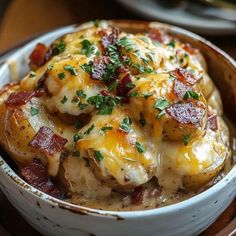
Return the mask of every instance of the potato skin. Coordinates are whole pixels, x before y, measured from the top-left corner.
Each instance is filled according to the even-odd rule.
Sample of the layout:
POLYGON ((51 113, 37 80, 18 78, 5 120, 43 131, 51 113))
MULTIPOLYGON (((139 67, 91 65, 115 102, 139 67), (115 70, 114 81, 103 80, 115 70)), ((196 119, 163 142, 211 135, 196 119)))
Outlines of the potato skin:
POLYGON ((30 124, 26 116, 21 107, 7 107, 5 104, 6 99, 8 98, 9 94, 18 90, 18 85, 14 84, 9 84, 0 91, 0 99, 1 97, 0 104, 0 143, 3 147, 11 156, 16 163, 21 166, 24 166, 32 162, 33 158, 37 157, 47 166, 47 158, 36 150, 29 146, 29 142, 32 140, 36 133, 30 124))

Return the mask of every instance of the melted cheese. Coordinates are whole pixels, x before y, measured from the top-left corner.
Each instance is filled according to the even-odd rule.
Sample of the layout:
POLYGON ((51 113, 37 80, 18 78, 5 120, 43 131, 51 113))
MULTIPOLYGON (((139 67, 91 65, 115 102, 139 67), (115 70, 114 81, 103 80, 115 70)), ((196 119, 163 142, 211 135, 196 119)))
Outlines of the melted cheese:
MULTIPOLYGON (((36 134, 41 126, 46 126, 69 141, 64 148, 69 152, 69 156, 60 164, 60 152, 48 158, 47 164, 49 175, 56 176, 60 170, 61 164, 64 170, 64 176, 71 192, 80 195, 80 204, 87 204, 94 205, 93 201, 97 201, 104 208, 108 207, 104 204, 112 198, 111 209, 120 209, 121 200, 116 197, 111 198, 112 188, 122 189, 133 188, 143 185, 150 189, 154 186, 151 179, 156 178, 164 193, 154 200, 146 200, 145 207, 149 208, 154 207, 158 204, 167 204, 177 191, 181 188, 193 187, 197 183, 200 188, 220 172, 229 153, 228 146, 228 134, 226 126, 220 117, 222 113, 221 99, 218 91, 207 73, 206 61, 198 50, 186 49, 186 45, 175 38, 168 36, 168 42, 161 43, 151 39, 144 33, 133 34, 122 32, 118 35, 119 50, 114 52, 127 61, 123 65, 126 69, 122 75, 129 73, 134 88, 129 92, 135 92, 139 95, 130 97, 128 105, 123 103, 114 107, 112 113, 107 115, 97 115, 99 104, 90 104, 87 99, 108 90, 109 81, 95 80, 82 68, 85 64, 92 65, 97 57, 104 55, 104 49, 101 43, 104 36, 111 34, 112 29, 105 25, 98 27, 88 27, 77 32, 65 35, 53 43, 52 48, 60 42, 65 42, 65 50, 50 59, 45 65, 30 73, 20 82, 20 91, 33 90, 37 88, 39 80, 45 79, 44 87, 46 91, 42 98, 35 98, 22 107, 31 127, 36 134), (158 117, 161 111, 154 107, 158 99, 164 99, 170 104, 180 102, 173 91, 174 81, 169 72, 180 67, 192 72, 197 77, 202 79, 193 87, 200 97, 200 101, 206 112, 199 125, 185 125, 177 122, 165 112, 163 117, 158 117), (206 126, 207 112, 217 112, 219 125, 218 131, 213 131, 206 126), (82 119, 83 127, 79 129, 75 128, 71 121, 65 122, 60 119, 61 115, 69 116, 72 120, 82 119), (121 129, 121 125, 124 119, 129 117, 132 121, 127 132, 121 129), (30 111, 32 106, 40 110, 38 116, 31 116, 30 111), (185 146, 182 141, 184 135, 191 135, 190 142, 185 146), (84 51, 83 44, 92 45, 91 53, 84 51), (75 150, 80 150, 80 158, 72 155, 75 150), (74 140, 75 133, 81 136, 79 140, 74 140), (140 124, 141 115, 145 122, 140 124), (111 129, 101 130, 105 127, 111 127, 111 129), (141 150, 136 146, 141 145, 141 150)), ((109 92, 111 97, 116 97, 116 87, 109 92)), ((6 100, 6 96, 0 96, 0 103, 6 100)))

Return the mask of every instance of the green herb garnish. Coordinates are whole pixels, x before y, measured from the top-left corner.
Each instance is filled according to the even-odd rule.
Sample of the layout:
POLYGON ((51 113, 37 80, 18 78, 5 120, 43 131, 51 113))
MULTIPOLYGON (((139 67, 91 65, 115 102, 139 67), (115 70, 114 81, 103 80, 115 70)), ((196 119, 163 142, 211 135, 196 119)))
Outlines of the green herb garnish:
POLYGON ((192 98, 196 100, 199 100, 199 94, 193 91, 190 91, 190 90, 186 92, 183 97, 185 99, 192 98))
POLYGON ((87 135, 90 134, 90 133, 94 128, 95 127, 93 123, 90 128, 89 128, 83 133, 87 135))
POLYGON ((86 98, 87 95, 82 91, 84 90, 78 90, 77 89, 76 94, 78 97, 86 98))
POLYGON ((100 161, 104 159, 104 158, 100 151, 95 150, 94 153, 94 155, 97 161, 100 161))
POLYGON ((128 83, 124 86, 131 89, 135 87, 135 85, 131 82, 128 83))
POLYGON ((129 132, 131 128, 130 125, 131 127, 132 121, 130 117, 125 117, 127 118, 124 118, 120 125, 120 128, 127 133, 129 133, 129 132))
POLYGON ((78 106, 80 109, 81 110, 82 110, 89 105, 84 103, 79 102, 78 106))
POLYGON ((69 65, 65 65, 67 66, 64 66, 64 70, 68 71, 68 73, 69 71, 71 75, 78 75, 78 71, 77 70, 74 66, 69 65))
POLYGON ((56 76, 61 80, 65 78, 65 73, 63 71, 62 73, 60 73, 56 76))
POLYGON ((137 149, 139 153, 143 153, 145 151, 143 146, 138 142, 135 143, 137 149))
POLYGON ((108 87, 108 91, 111 91, 118 86, 118 81, 116 80, 112 82, 108 87))
POLYGON ((88 63, 86 65, 86 63, 80 66, 86 73, 91 74, 92 72, 93 63, 92 62, 88 63))
POLYGON ((81 53, 87 56, 88 57, 89 57, 93 54, 94 54, 96 48, 95 48, 94 44, 89 41, 89 40, 86 39, 81 42, 82 48, 81 53))
POLYGON ((65 50, 66 46, 67 45, 63 42, 59 42, 52 50, 52 54, 53 56, 57 55, 65 50))
POLYGON ((113 127, 109 126, 104 126, 106 127, 103 127, 99 130, 102 132, 109 131, 107 130, 112 130, 113 127))
POLYGON ((33 107, 32 106, 30 112, 32 117, 33 116, 34 116, 38 114, 39 113, 39 109, 37 109, 33 107))
POLYGON ((169 102, 165 99, 158 99, 155 104, 154 107, 162 111, 163 110, 167 107, 169 106, 169 102))
POLYGON ((73 140, 74 138, 74 142, 78 142, 77 141, 82 138, 82 134, 81 133, 77 133, 76 135, 75 133, 73 140))
POLYGON ((66 96, 64 96, 61 101, 62 104, 66 103, 68 99, 66 96))
POLYGON ((190 135, 184 135, 182 141, 184 145, 187 145, 189 143, 190 139, 190 135))

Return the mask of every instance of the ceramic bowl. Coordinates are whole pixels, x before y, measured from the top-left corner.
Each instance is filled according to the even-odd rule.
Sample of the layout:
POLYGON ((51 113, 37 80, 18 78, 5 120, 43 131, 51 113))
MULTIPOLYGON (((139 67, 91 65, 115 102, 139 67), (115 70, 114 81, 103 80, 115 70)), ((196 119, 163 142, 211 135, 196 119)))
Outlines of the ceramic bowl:
MULTIPOLYGON (((6 158, 3 153, 0 157, 0 185, 1 189, 10 201, 30 224, 44 235, 55 236, 63 236, 101 235, 99 236, 133 235, 137 236, 142 235, 195 235, 200 233, 216 220, 217 217, 223 212, 236 196, 236 166, 221 180, 216 184, 207 190, 189 199, 179 203, 157 209, 129 212, 106 211, 87 208, 67 203, 49 196, 32 187, 21 179, 6 162, 6 158)), ((192 33, 177 27, 158 23, 154 23, 131 21, 108 21, 109 24, 117 26, 124 30, 132 32, 144 31, 150 25, 155 25, 168 31, 177 36, 182 40, 190 43, 195 47, 200 49, 204 55, 207 61, 209 69, 209 73, 220 90, 224 102, 226 113, 233 119, 236 113, 236 63, 232 58, 211 43, 200 37, 192 33)), ((25 75, 28 69, 28 56, 38 41, 49 45, 56 38, 66 33, 73 32, 86 26, 85 24, 79 26, 74 25, 58 29, 34 40, 18 50, 3 63, 0 68, 0 87, 12 80, 18 79, 25 75)))

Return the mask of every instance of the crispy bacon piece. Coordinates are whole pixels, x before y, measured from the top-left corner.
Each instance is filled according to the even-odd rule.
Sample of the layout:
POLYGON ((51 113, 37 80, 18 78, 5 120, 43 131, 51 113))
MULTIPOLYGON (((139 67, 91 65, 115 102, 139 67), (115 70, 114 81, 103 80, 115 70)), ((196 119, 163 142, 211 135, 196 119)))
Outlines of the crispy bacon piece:
POLYGON ((208 125, 210 129, 214 130, 212 131, 217 131, 218 129, 217 115, 215 114, 213 114, 209 116, 207 122, 208 125))
POLYGON ((45 193, 46 193, 54 197, 61 198, 63 197, 62 193, 59 190, 55 185, 50 179, 48 175, 46 167, 43 164, 40 159, 38 159, 34 158, 32 162, 26 166, 22 168, 21 168, 20 172, 21 176, 25 179, 25 181, 34 187, 45 193))
POLYGON ((135 189, 131 196, 131 200, 132 204, 137 205, 138 205, 142 204, 144 196, 146 189, 142 186, 140 186, 136 188, 135 189))
POLYGON ((200 79, 198 78, 194 75, 188 71, 182 68, 178 68, 174 70, 169 73, 174 77, 181 81, 189 83, 191 85, 193 85, 200 79))
POLYGON ((117 28, 112 28, 112 32, 110 34, 106 33, 105 34, 101 39, 101 43, 103 51, 106 54, 107 53, 106 50, 109 46, 115 44, 117 42, 119 34, 119 29, 117 28))
POLYGON ((167 35, 164 31, 154 28, 149 28, 148 31, 148 35, 150 38, 159 42, 162 43, 166 42, 168 40, 168 36, 167 35))
POLYGON ((63 150, 64 146, 67 142, 67 139, 64 138, 54 133, 50 128, 44 126, 42 127, 41 127, 33 139, 29 144, 32 147, 38 149, 42 152, 47 155, 52 155, 63 150))
POLYGON ((204 116, 205 112, 206 112, 204 108, 195 104, 191 102, 187 103, 176 103, 166 108, 167 113, 175 119, 180 123, 185 124, 195 124, 199 122, 204 116))
POLYGON ((96 57, 94 60, 92 71, 91 78, 95 80, 103 80, 103 77, 106 71, 105 71, 108 64, 111 63, 110 58, 106 56, 99 56, 101 57, 96 57))
POLYGON ((174 94, 178 96, 179 99, 180 97, 180 99, 184 97, 185 93, 190 90, 192 90, 192 88, 193 87, 189 86, 181 81, 177 79, 174 82, 174 86, 173 88, 174 94))
POLYGON ((46 61, 45 58, 48 51, 48 49, 44 44, 40 43, 38 43, 29 57, 30 61, 30 65, 37 68, 38 67, 42 66, 46 61))
POLYGON ((132 88, 131 88, 128 86, 126 86, 130 83, 132 83, 131 77, 129 73, 128 73, 122 78, 121 78, 117 87, 116 92, 117 95, 123 97, 127 97, 129 92, 132 88))
POLYGON ((33 91, 27 91, 15 92, 11 94, 8 98, 5 103, 7 107, 8 106, 11 107, 16 106, 20 106, 25 104, 29 101, 34 97, 41 97, 43 95, 43 91, 41 90, 37 90, 33 91))

